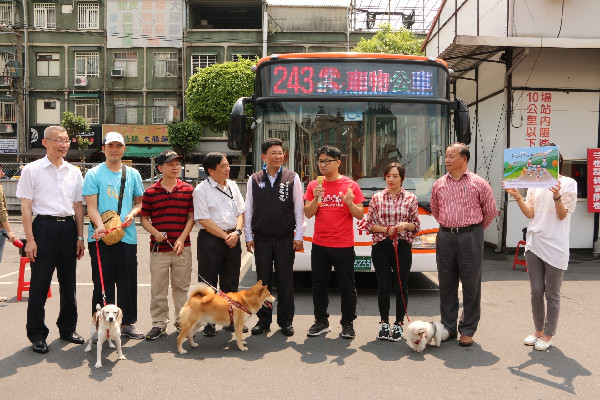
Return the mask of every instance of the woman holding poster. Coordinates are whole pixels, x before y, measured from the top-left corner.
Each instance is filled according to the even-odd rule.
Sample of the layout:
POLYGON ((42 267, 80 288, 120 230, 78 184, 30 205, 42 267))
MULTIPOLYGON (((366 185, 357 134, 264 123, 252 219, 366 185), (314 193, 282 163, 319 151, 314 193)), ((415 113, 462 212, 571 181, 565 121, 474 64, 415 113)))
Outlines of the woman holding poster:
POLYGON ((551 345, 551 341, 556 331, 560 307, 560 291, 564 273, 568 266, 569 256, 569 242, 570 218, 575 209, 577 198, 577 184, 575 180, 560 175, 563 165, 563 157, 559 153, 559 176, 557 185, 550 188, 528 188, 525 201, 515 188, 505 189, 516 201, 524 215, 530 220, 527 230, 525 253, 531 288, 531 298, 532 310, 535 332, 525 338, 524 344, 541 351, 547 350, 551 345), (546 300, 546 305, 544 305, 544 295, 546 300))

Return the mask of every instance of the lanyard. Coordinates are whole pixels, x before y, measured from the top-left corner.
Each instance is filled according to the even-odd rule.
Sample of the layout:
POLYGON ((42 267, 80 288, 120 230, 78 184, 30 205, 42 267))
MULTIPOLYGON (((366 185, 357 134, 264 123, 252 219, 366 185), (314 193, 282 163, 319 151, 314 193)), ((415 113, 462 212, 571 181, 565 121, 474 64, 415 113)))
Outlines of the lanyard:
POLYGON ((229 189, 230 194, 227 193, 220 188, 217 183, 217 186, 215 186, 215 190, 216 189, 223 194, 229 198, 233 200, 233 195, 231 189, 227 184, 227 188, 229 189))

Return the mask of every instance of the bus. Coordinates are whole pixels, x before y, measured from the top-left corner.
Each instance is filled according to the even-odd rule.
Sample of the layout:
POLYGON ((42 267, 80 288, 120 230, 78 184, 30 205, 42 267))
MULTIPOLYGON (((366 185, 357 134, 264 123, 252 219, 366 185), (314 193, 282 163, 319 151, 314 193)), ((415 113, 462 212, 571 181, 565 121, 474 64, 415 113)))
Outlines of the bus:
MULTIPOLYGON (((318 175, 316 150, 323 145, 333 145, 343 152, 340 172, 358 182, 365 197, 365 214, 372 194, 387 187, 382 173, 390 162, 400 162, 407 168, 403 187, 418 197, 421 228, 412 245, 413 259, 412 272, 436 271, 435 248, 438 225, 429 208, 432 185, 445 171, 443 159, 446 146, 454 140, 469 144, 471 136, 468 111, 461 99, 450 99, 449 69, 443 60, 419 56, 355 53, 292 53, 263 57, 255 67, 255 93, 250 97, 240 98, 233 107, 230 120, 228 147, 235 150, 243 149, 246 140, 252 140, 254 171, 261 167, 260 143, 274 136, 283 140, 286 152, 285 167, 298 173, 304 186, 318 175), (252 104, 253 116, 246 116, 245 107, 252 104)), ((355 271, 375 271, 371 259, 371 234, 364 229, 365 222, 354 219, 355 271)), ((314 221, 312 217, 306 220, 304 251, 296 254, 294 271, 309 271, 314 221)))

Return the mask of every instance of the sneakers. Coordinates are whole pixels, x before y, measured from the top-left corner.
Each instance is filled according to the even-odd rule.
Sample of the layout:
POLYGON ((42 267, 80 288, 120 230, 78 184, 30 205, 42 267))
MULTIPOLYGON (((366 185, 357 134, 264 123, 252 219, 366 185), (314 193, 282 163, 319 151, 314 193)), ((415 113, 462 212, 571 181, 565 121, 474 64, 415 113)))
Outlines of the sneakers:
POLYGON ((307 336, 311 337, 318 336, 324 333, 326 333, 330 331, 329 324, 327 320, 317 320, 309 329, 307 333, 307 336))
POLYGON ((166 328, 155 327, 151 327, 153 328, 146 334, 145 339, 148 340, 154 340, 163 335, 166 334, 166 328))
POLYGON ((355 333, 352 322, 349 322, 342 325, 342 331, 341 335, 343 339, 344 338, 351 339, 355 337, 355 333))
POLYGON ((377 339, 382 340, 388 340, 390 337, 390 331, 389 324, 384 322, 380 323, 380 329, 377 339))
POLYGON ((216 334, 215 324, 208 324, 204 327, 203 331, 203 335, 208 337, 215 336, 216 334))
MULTIPOLYGON (((232 325, 228 325, 230 326, 224 326, 223 329, 229 331, 233 332, 235 331, 235 327, 232 325)), ((243 327, 243 333, 247 333, 249 329, 248 328, 245 324, 243 327)))
POLYGON ((145 338, 143 337, 145 337, 144 333, 139 330, 132 324, 123 327, 122 325, 121 330, 121 336, 126 336, 132 339, 140 340, 145 338))
POLYGON ((389 337, 389 340, 394 341, 400 341, 403 337, 403 333, 402 326, 398 324, 394 324, 392 330, 392 331, 389 337))
POLYGON ((529 346, 534 346, 539 339, 540 341, 540 338, 533 335, 528 335, 524 340, 524 345, 529 346))
POLYGON ((551 345, 552 340, 550 340, 547 342, 543 340, 540 338, 539 337, 534 346, 535 350, 541 351, 545 351, 548 350, 551 345))
POLYGON ((181 332, 181 328, 179 322, 175 322, 174 325, 175 328, 178 333, 180 333, 181 332))

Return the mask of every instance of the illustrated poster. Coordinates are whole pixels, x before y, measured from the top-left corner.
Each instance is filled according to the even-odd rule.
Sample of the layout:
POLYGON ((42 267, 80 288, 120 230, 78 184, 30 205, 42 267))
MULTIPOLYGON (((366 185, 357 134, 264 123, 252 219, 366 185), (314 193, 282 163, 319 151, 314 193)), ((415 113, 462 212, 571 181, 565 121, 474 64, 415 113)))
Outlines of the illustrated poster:
POLYGON ((557 146, 547 146, 543 147, 509 148, 504 150, 504 161, 503 182, 505 188, 548 188, 556 186, 558 182, 559 162, 559 150, 557 146))

